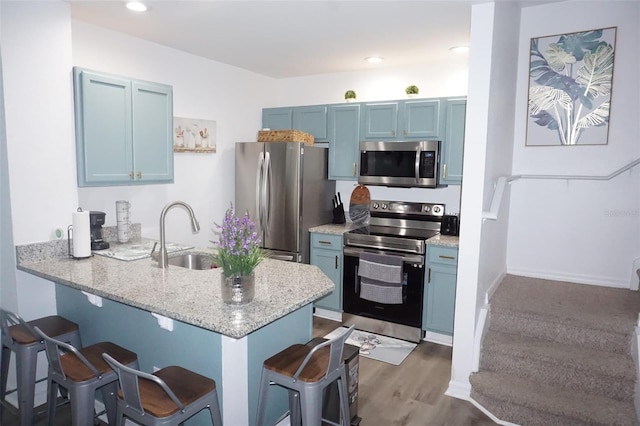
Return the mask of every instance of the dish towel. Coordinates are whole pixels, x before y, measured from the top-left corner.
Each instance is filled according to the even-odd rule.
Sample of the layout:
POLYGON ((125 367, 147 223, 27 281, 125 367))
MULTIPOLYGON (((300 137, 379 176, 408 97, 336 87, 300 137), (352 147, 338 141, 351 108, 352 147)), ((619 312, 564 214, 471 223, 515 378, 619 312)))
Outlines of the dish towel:
POLYGON ((402 257, 364 252, 360 254, 359 263, 358 274, 361 278, 360 289, 360 298, 375 302, 387 304, 402 304, 403 261, 402 257))

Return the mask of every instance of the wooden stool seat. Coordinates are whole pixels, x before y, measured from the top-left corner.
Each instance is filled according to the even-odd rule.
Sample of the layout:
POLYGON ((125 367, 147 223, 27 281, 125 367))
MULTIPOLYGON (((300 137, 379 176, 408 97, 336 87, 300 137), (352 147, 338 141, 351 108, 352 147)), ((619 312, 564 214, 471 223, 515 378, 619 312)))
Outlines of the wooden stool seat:
MULTIPOLYGON (((288 377, 293 377, 300 366, 314 347, 300 344, 295 344, 266 360, 263 367, 267 369, 288 377)), ((312 383, 323 379, 327 372, 327 368, 329 363, 329 347, 324 347, 314 353, 297 378, 302 381, 312 383)))
MULTIPOLYGON (((216 384, 214 380, 178 366, 169 366, 156 371, 153 375, 163 380, 176 396, 185 406, 193 403, 200 398, 213 391, 216 390, 216 384)), ((167 417, 177 412, 179 408, 159 385, 151 381, 143 379, 139 381, 139 388, 141 400, 145 411, 156 417, 167 417)), ((122 391, 119 391, 119 396, 122 397, 122 391)))
MULTIPOLYGON (((69 333, 78 332, 79 328, 77 324, 62 317, 58 316, 47 316, 36 320, 28 321, 27 324, 32 327, 39 327, 43 332, 49 336, 60 336, 69 333)), ((23 345, 35 343, 42 340, 35 334, 29 328, 22 324, 16 324, 8 328, 11 338, 17 343, 23 345)))
MULTIPOLYGON (((130 364, 137 361, 137 355, 130 351, 111 342, 100 342, 78 350, 94 368, 103 376, 108 373, 113 372, 111 368, 102 357, 102 353, 107 353, 125 364, 130 364)), ((69 353, 64 355, 60 359, 62 368, 68 379, 77 382, 82 382, 96 378, 94 372, 74 354, 69 353)))

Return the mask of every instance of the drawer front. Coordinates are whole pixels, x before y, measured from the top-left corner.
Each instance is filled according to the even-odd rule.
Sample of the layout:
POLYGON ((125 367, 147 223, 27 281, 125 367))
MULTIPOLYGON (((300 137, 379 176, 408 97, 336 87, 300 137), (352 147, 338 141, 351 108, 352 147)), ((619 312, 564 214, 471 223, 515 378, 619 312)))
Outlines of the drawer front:
POLYGON ((340 250, 341 252, 343 242, 342 235, 337 235, 318 233, 311 233, 311 247, 314 248, 327 249, 340 250))
POLYGON ((453 265, 457 265, 458 259, 458 249, 455 247, 446 247, 429 245, 428 250, 428 263, 437 263, 453 265))

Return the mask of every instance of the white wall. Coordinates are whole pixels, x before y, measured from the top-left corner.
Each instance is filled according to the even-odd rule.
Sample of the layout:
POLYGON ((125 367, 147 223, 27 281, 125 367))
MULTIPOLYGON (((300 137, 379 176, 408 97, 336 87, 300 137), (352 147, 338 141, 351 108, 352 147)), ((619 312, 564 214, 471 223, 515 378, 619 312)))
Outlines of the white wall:
MULTIPOLYGON (((372 65, 372 70, 368 71, 342 73, 285 79, 278 82, 279 96, 278 104, 269 106, 289 106, 340 103, 344 102, 344 91, 353 89, 357 94, 357 102, 405 99, 406 95, 404 89, 411 84, 418 85, 421 98, 467 96, 468 56, 450 52, 450 57, 437 65, 396 68, 388 68, 372 65)), ((446 188, 430 189, 409 189, 368 186, 372 199, 395 200, 445 203, 447 213, 458 213, 460 205, 460 186, 452 185, 446 188)), ((340 191, 347 210, 351 193, 356 185, 356 181, 337 181, 335 190, 340 191)))
MULTIPOLYGON (((639 76, 640 3, 633 1, 600 1, 580 2, 569 1, 523 9, 520 37, 520 53, 518 61, 518 85, 516 95, 516 111, 513 174, 592 175, 607 175, 640 157, 640 82, 639 76), (608 145, 561 147, 525 147, 529 44, 529 38, 609 27, 617 27, 611 114, 608 145)), ((510 222, 508 245, 508 273, 627 288, 631 279, 631 262, 640 256, 640 166, 609 181, 525 180, 513 182, 511 190, 510 222)))
POLYGON ((217 126, 217 154, 178 153, 174 154, 175 184, 94 188, 79 188, 80 203, 87 209, 107 212, 106 225, 115 225, 115 201, 123 198, 131 201, 131 221, 142 223, 142 236, 157 238, 159 234, 159 217, 163 206, 170 201, 183 200, 192 206, 201 225, 201 233, 192 235, 187 213, 178 209, 167 214, 167 240, 202 247, 211 246, 213 222, 220 223, 225 210, 234 199, 234 149, 236 141, 255 141, 261 122, 261 108, 275 103, 276 87, 272 79, 139 39, 73 20, 73 65, 115 74, 172 85, 174 100, 174 116, 214 120, 217 126))

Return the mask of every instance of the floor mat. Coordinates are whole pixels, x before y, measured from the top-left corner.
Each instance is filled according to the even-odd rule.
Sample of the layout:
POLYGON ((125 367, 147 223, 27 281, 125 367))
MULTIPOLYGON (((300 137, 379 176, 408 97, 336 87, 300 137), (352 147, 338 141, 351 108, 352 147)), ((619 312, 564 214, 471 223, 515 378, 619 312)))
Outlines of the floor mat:
MULTIPOLYGON (((360 347, 360 356, 362 356, 395 365, 400 365, 403 361, 418 344, 359 330, 354 330, 345 343, 360 347)), ((340 327, 323 337, 329 339, 343 331, 347 327, 340 327)))

